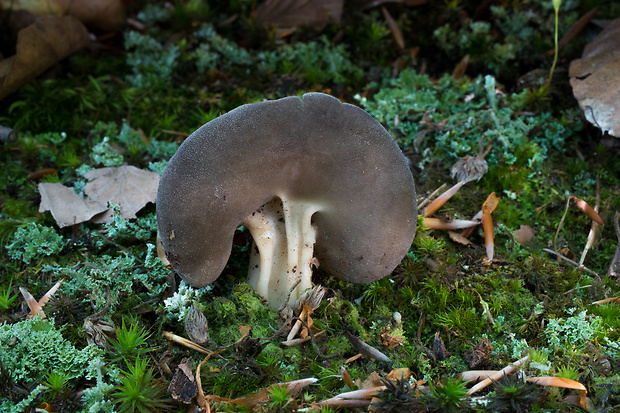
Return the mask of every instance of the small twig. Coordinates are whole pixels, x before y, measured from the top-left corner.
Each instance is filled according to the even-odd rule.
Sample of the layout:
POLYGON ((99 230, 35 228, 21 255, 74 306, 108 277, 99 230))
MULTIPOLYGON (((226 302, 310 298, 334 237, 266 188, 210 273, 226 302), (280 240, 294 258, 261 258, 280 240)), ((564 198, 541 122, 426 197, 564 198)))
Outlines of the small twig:
POLYGON ((563 223, 567 214, 570 203, 571 198, 569 194, 567 201, 564 213, 558 226, 554 239, 554 250, 556 251, 558 250, 557 245, 557 239, 559 235, 559 233, 563 225, 563 223))
POLYGON ((568 262, 576 267, 596 276, 600 279, 600 275, 597 273, 593 271, 582 265, 581 266, 576 262, 568 258, 557 252, 547 248, 543 248, 542 250, 546 252, 556 256, 568 262))
POLYGON ((418 206, 418 210, 419 210, 425 205, 430 202, 431 199, 438 193, 444 189, 447 185, 448 184, 444 183, 438 188, 434 191, 426 198, 419 203, 418 206))
POLYGON ((576 287, 563 293, 563 295, 567 295, 577 290, 582 289, 590 288, 593 285, 586 285, 584 286, 576 287))
POLYGON ((345 335, 350 342, 356 349, 360 353, 376 360, 379 362, 387 363, 391 363, 391 359, 378 350, 363 341, 349 332, 350 331, 345 330, 345 335))

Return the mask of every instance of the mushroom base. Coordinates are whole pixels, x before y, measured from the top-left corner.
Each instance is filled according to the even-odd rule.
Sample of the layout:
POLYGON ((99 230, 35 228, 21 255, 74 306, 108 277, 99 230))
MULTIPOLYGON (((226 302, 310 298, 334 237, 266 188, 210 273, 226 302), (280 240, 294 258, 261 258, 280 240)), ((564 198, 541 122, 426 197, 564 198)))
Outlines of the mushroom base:
POLYGON ((248 281, 260 295, 264 297, 272 308, 279 308, 285 304, 291 304, 295 302, 302 292, 312 287, 311 276, 312 276, 311 263, 316 236, 316 229, 312 224, 312 215, 320 209, 316 204, 288 200, 282 196, 267 203, 245 219, 243 225, 249 229, 254 241, 250 261, 248 276, 248 281))

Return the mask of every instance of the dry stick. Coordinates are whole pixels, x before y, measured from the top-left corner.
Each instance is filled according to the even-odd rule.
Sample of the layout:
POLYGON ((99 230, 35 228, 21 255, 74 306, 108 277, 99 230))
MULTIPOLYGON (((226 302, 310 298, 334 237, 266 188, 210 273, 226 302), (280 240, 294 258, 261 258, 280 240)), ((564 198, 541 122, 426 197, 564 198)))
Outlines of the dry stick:
POLYGON ((490 385, 493 381, 497 381, 501 379, 505 375, 511 374, 518 368, 525 364, 529 358, 529 356, 526 356, 521 359, 497 372, 497 373, 485 379, 471 388, 467 393, 467 395, 471 395, 476 392, 490 385))
POLYGON ((444 183, 438 188, 434 191, 426 198, 423 201, 422 200, 418 206, 418 210, 422 209, 422 207, 428 203, 436 194, 444 189, 447 185, 448 184, 444 183))
MULTIPOLYGON (((590 232, 589 232, 586 245, 583 251, 579 262, 579 266, 582 266, 585 260, 588 251, 591 247, 594 241, 596 234, 597 229, 599 224, 593 220, 591 226, 590 232)), ((594 207, 594 211, 598 213, 600 202, 600 182, 597 177, 597 184, 596 203, 594 207)))
POLYGON ((567 199, 566 207, 563 215, 557 229, 554 239, 554 250, 556 251, 558 250, 557 245, 557 239, 559 235, 559 233, 563 225, 564 220, 567 214, 570 202, 571 196, 570 198, 570 194, 567 199))
POLYGON ((554 255, 560 258, 581 269, 600 278, 600 275, 584 266, 583 265, 581 266, 576 262, 568 258, 557 252, 547 248, 543 248, 542 250, 546 252, 554 255))

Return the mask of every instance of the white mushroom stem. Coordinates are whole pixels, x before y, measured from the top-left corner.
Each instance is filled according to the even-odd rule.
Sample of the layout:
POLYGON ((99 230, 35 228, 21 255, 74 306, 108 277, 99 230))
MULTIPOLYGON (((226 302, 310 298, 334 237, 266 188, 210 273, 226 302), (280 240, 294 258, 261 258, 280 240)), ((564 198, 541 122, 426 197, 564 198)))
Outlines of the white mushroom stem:
POLYGON ((307 289, 312 287, 311 276, 311 262, 316 236, 316 230, 311 221, 312 215, 320 209, 316 204, 288 200, 281 196, 269 202, 244 220, 243 225, 249 229, 255 243, 255 247, 251 254, 248 281, 260 295, 264 297, 272 308, 279 308, 283 303, 292 304, 307 289), (289 293, 298 280, 300 281, 291 294, 287 303, 286 300, 289 293))

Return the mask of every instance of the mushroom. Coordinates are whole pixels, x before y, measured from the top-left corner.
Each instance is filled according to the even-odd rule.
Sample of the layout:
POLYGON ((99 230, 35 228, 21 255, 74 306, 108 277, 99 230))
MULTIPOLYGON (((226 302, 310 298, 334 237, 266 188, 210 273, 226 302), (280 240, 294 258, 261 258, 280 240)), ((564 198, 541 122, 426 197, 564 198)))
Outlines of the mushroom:
POLYGON ((158 228, 167 258, 174 269, 187 283, 199 288, 211 283, 223 272, 230 254, 234 233, 240 224, 249 229, 254 241, 251 255, 248 282, 274 309, 293 301, 305 290, 312 287, 311 263, 318 261, 326 271, 348 282, 363 283, 374 281, 390 274, 410 248, 415 232, 417 209, 413 180, 406 159, 387 131, 369 115, 359 108, 322 93, 307 93, 302 96, 243 105, 202 126, 184 141, 163 172, 157 194, 158 228))

